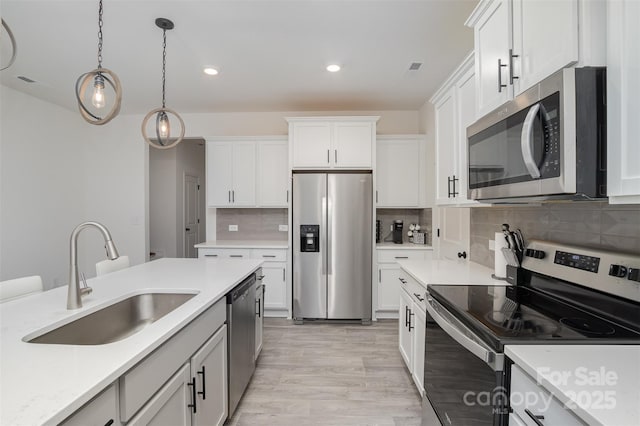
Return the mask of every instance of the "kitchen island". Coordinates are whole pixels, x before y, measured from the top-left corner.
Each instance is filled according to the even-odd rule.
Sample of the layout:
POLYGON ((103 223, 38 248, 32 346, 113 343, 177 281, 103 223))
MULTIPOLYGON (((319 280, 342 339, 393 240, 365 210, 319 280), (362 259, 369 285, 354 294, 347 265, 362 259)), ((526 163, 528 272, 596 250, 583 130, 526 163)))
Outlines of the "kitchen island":
POLYGON ((88 284, 94 291, 83 299, 83 308, 71 311, 66 309, 67 286, 61 287, 39 294, 0 304, 0 424, 23 425, 54 424, 60 423, 179 332, 216 303, 245 278, 258 269, 262 262, 258 260, 172 259, 167 258, 143 264, 88 280, 88 284), (67 345, 26 343, 23 339, 45 329, 49 330, 98 310, 116 301, 144 292, 168 292, 197 293, 190 300, 140 331, 120 341, 101 345, 67 345))

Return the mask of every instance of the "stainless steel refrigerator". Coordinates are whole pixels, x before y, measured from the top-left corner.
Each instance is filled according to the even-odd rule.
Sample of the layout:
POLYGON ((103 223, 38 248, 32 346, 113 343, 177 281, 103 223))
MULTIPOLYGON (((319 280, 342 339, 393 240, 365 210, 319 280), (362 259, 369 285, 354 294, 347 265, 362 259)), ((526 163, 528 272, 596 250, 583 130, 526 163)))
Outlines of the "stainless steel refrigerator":
POLYGON ((370 173, 358 172, 327 173, 317 172, 300 172, 293 175, 293 233, 293 317, 298 324, 305 319, 360 320, 364 323, 371 322, 372 260, 372 235, 373 231, 372 210, 372 177, 370 173))

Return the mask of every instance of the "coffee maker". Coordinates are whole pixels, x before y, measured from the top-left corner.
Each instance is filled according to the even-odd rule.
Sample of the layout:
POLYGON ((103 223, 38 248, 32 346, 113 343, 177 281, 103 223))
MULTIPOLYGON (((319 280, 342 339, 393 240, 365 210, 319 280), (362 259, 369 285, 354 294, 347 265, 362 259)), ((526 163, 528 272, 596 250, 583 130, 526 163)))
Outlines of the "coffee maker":
POLYGON ((393 242, 396 244, 402 244, 403 242, 403 221, 401 220, 394 220, 393 225, 393 242))

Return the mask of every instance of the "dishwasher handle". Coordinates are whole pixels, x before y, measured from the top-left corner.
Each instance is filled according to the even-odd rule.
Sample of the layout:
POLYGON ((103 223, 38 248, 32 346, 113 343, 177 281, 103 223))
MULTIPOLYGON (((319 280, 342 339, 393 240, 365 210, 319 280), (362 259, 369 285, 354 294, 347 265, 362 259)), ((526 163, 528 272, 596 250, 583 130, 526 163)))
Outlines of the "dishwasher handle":
POLYGON ((429 314, 438 325, 452 338, 475 356, 481 359, 495 371, 502 371, 504 364, 504 354, 495 352, 470 337, 473 333, 465 327, 450 314, 446 310, 446 309, 430 296, 427 296, 427 303, 426 307, 429 314))

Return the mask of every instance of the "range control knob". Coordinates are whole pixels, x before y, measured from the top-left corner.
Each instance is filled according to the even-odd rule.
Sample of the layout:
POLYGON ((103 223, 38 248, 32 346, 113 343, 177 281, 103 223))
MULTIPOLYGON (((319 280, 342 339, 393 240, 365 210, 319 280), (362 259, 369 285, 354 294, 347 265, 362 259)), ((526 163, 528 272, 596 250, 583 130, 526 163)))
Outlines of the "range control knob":
POLYGON ((537 259, 542 259, 544 258, 546 254, 544 251, 540 250, 533 250, 533 257, 537 259))
POLYGON ((629 268, 628 271, 628 277, 627 275, 628 280, 632 280, 635 281, 640 282, 640 269, 638 268, 629 268))
POLYGON ((525 254, 525 256, 529 257, 533 257, 534 255, 534 250, 532 249, 526 249, 525 254))
POLYGON ((627 274, 627 268, 624 266, 615 264, 611 264, 610 266, 609 273, 610 276, 619 277, 625 277, 627 274))

